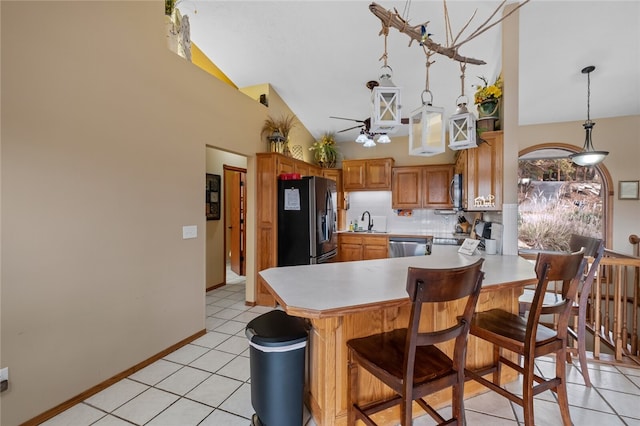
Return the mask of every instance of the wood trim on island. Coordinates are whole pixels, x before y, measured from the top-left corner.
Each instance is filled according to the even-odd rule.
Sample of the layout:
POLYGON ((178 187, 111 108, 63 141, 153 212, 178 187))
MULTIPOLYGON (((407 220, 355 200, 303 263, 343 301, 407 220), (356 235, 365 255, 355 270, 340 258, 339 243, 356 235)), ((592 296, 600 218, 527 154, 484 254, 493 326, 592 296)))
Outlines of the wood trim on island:
MULTIPOLYGON (((266 288, 288 314, 308 319, 311 325, 305 399, 318 425, 345 425, 347 410, 347 352, 346 343, 349 339, 405 327, 408 323, 410 304, 405 288, 408 266, 448 268, 473 263, 480 255, 467 256, 457 253, 458 246, 438 246, 431 255, 352 262, 273 268, 260 272, 266 288)), ((518 298, 524 286, 536 282, 533 264, 517 256, 496 256, 485 256, 483 268, 486 274, 477 308, 478 312, 499 308, 518 313, 518 298)), ((440 326, 451 323, 464 301, 431 306, 422 312, 426 323, 440 326)), ((470 335, 467 356, 468 367, 474 368, 489 365, 492 359, 492 349, 490 344, 470 335)), ((362 373, 359 389, 363 389, 362 403, 390 394, 382 384, 369 375, 362 373)), ((380 425, 397 424, 398 413, 388 409, 376 417, 380 425)), ((450 404, 450 390, 435 395, 434 406, 450 404)), ((465 395, 473 395, 485 390, 480 384, 470 382, 465 385, 465 395)), ((511 380, 516 376, 506 368, 504 380, 511 380)), ((416 407, 414 414, 423 415, 422 410, 416 407)), ((444 351, 452 351, 452 347, 445 346, 444 351)))

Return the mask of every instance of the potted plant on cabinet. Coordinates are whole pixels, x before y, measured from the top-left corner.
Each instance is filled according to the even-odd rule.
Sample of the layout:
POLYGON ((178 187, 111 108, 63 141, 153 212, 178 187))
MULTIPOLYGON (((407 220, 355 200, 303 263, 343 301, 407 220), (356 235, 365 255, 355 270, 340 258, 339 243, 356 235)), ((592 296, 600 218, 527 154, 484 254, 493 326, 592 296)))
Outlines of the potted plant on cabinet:
POLYGON ((335 167, 338 157, 338 153, 335 140, 335 134, 331 133, 325 133, 308 149, 314 152, 314 159, 319 166, 325 168, 331 168, 335 167))
POLYGON ((498 126, 500 106, 500 102, 503 92, 502 90, 503 86, 502 77, 498 76, 493 84, 490 85, 485 77, 478 77, 483 81, 484 85, 482 86, 478 86, 474 97, 478 112, 478 129, 487 131, 496 130, 498 126))

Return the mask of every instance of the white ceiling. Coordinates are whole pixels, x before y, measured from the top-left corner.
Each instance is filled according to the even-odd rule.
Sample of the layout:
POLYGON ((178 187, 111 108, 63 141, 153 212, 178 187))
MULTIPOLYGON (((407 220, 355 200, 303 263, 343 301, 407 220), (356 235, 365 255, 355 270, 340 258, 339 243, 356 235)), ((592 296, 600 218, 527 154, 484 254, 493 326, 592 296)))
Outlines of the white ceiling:
MULTIPOLYGON (((181 0, 179 7, 190 19, 192 41, 240 88, 269 82, 316 139, 325 131, 338 131, 358 123, 328 118, 334 116, 361 119, 368 117, 370 109, 370 93, 364 84, 370 80, 378 80, 385 39, 379 35, 381 21, 369 11, 369 1, 251 1, 181 0)), ((580 70, 588 65, 596 65, 596 70, 591 75, 591 119, 640 114, 640 1, 555 1, 533 0, 520 9, 519 120, 521 125, 569 121, 585 121, 587 106, 587 78, 580 70)), ((415 41, 409 48, 409 37, 391 28, 388 39, 388 64, 394 69, 393 82, 402 89, 403 118, 421 104, 421 95, 425 87, 425 55, 415 41)), ((467 65, 465 93, 473 104, 474 85, 480 84, 479 75, 493 81, 501 68, 501 29, 500 25, 461 47, 462 55, 484 60, 488 64, 480 66, 467 65)), ((461 93, 459 63, 437 54, 429 75, 434 106, 444 106, 446 116, 454 113, 456 100, 461 93)), ((429 20, 428 30, 436 43, 445 44, 443 2, 439 0, 377 1, 386 9, 395 8, 415 26, 429 20), (408 4, 409 14, 402 13, 408 4)), ((464 35, 479 26, 500 5, 500 1, 464 1, 449 0, 447 4, 453 33, 457 34, 477 9, 476 16, 464 35)), ((338 140, 353 140, 358 134, 357 129, 339 134, 338 140)))

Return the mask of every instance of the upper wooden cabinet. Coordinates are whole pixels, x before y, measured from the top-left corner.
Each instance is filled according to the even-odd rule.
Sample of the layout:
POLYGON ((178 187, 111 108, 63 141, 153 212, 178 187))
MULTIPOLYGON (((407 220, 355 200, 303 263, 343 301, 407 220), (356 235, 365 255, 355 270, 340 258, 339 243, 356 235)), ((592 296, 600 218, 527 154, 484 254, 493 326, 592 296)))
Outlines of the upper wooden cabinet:
POLYGON ((383 158, 381 159, 351 160, 344 160, 342 164, 343 178, 343 187, 344 191, 381 190, 391 190, 391 171, 393 164, 393 158, 383 158))
POLYGON ((472 211, 502 211, 503 195, 503 131, 497 131, 493 132, 482 132, 481 137, 485 142, 480 143, 478 147, 459 151, 454 171, 463 175, 463 208, 472 211), (481 197, 487 200, 487 204, 483 203, 481 197), (493 202, 493 206, 487 205, 493 202))
POLYGON ((454 169, 454 165, 430 165, 423 166, 394 167, 392 170, 392 208, 396 209, 399 208, 407 209, 420 208, 451 208, 452 204, 450 196, 450 185, 453 177, 454 169))

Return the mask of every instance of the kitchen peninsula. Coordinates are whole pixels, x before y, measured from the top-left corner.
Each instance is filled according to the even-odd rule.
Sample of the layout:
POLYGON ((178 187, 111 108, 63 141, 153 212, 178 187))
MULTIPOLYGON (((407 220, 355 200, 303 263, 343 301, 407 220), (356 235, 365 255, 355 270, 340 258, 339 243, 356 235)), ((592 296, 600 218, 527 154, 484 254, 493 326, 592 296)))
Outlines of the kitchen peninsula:
MULTIPOLYGON (((346 425, 347 399, 347 357, 346 340, 403 327, 408 323, 410 303, 405 289, 408 266, 442 268, 450 268, 469 265, 478 259, 479 255, 468 256, 459 254, 457 246, 435 246, 431 255, 274 268, 258 272, 266 283, 267 289, 288 314, 308 319, 311 325, 308 372, 306 383, 308 405, 318 425, 346 425)), ((485 256, 483 268, 485 275, 477 310, 482 311, 494 308, 500 308, 517 313, 519 296, 524 285, 535 283, 534 265, 519 256, 485 256)), ((470 335, 467 360, 468 367, 477 367, 489 364, 492 352, 489 344, 470 335)), ((458 305, 440 304, 436 308, 424 309, 423 314, 427 324, 450 324, 458 311, 458 305)), ((369 375, 361 374, 362 387, 367 393, 360 396, 364 400, 389 392, 369 375)), ((473 394, 486 390, 474 382, 467 382, 464 394, 473 394)), ((382 412, 379 424, 391 424, 394 413, 382 412)), ((443 392, 435 403, 446 403, 451 397, 443 392)), ((413 412, 422 416, 421 408, 413 412)))

